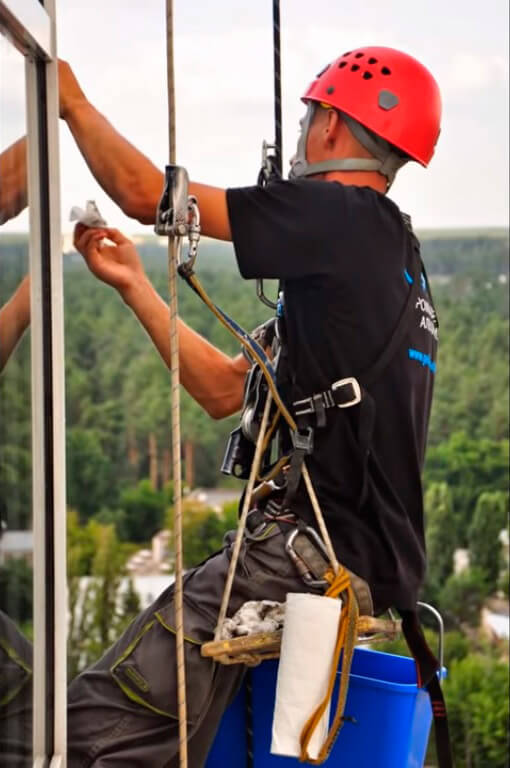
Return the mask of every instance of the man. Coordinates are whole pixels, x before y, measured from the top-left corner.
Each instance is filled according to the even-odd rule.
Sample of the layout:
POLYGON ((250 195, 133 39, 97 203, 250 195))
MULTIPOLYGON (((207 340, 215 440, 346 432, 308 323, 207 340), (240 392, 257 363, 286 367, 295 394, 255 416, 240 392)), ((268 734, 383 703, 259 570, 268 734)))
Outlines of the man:
MULTIPOLYGON (((232 241, 242 277, 280 279, 283 289, 284 364, 277 371, 285 401, 304 429, 312 428, 314 446, 307 463, 339 561, 369 585, 376 614, 392 605, 413 612, 425 565, 421 480, 437 347, 437 319, 409 228, 398 209, 385 195, 399 167, 411 159, 427 166, 439 134, 440 100, 437 85, 426 69, 408 55, 386 48, 365 48, 346 53, 322 71, 303 96, 307 109, 289 181, 277 181, 266 187, 223 190, 192 183, 189 191, 198 198, 204 235, 232 241)), ((70 765, 177 766, 177 742, 172 589, 139 617, 109 653, 71 684, 69 704, 70 765)), ((187 574, 184 588, 191 766, 202 766, 223 710, 237 688, 242 671, 217 667, 200 657, 199 644, 212 637, 232 545, 230 538, 222 551, 187 574)), ((162 186, 162 175, 93 108, 68 70, 67 99, 61 110, 95 177, 124 210, 144 222, 153 221, 162 186)), ((255 533, 247 536, 229 607, 229 616, 247 600, 265 598, 283 601, 287 592, 308 590, 284 550, 286 532, 299 520, 314 526, 314 515, 302 483, 292 495, 277 496, 271 515, 263 505, 257 511, 255 533)), ((148 281, 134 246, 115 229, 91 230, 78 225, 74 240, 93 273, 116 289, 147 330, 165 362, 169 363, 169 311, 148 281)), ((180 353, 182 385, 216 419, 240 409, 248 363, 241 355, 231 360, 180 321, 180 353)))

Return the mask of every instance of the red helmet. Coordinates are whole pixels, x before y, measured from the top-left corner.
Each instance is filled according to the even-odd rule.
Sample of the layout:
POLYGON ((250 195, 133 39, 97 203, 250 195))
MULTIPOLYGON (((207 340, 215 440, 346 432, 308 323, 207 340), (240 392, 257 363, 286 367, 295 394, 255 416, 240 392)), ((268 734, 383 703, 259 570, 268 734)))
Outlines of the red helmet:
POLYGON ((441 100, 438 85, 428 70, 413 57, 394 49, 383 47, 364 47, 345 53, 325 68, 310 85, 303 97, 303 101, 324 102, 345 113, 426 167, 433 154, 440 130, 441 100))

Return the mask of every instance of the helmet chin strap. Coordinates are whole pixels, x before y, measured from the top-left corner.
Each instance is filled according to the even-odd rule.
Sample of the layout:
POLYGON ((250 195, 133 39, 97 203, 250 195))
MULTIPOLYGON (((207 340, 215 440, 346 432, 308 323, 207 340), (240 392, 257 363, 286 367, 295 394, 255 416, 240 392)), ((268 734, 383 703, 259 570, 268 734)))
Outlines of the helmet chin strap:
POLYGON ((387 191, 395 179, 396 172, 410 159, 398 155, 387 141, 367 130, 358 122, 344 113, 340 112, 342 118, 355 138, 372 154, 374 158, 334 158, 316 163, 308 163, 306 159, 306 148, 308 135, 317 107, 317 102, 309 102, 306 114, 302 122, 302 130, 298 142, 296 154, 292 160, 289 179, 297 179, 331 171, 375 171, 385 176, 388 182, 387 191))

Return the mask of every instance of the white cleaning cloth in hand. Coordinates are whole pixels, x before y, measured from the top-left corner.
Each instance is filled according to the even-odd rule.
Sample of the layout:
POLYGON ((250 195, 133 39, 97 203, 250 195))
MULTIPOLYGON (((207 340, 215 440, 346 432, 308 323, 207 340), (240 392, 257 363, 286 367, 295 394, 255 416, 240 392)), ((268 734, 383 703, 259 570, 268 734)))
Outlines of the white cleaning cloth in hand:
POLYGON ((103 227, 107 225, 107 223, 101 215, 95 201, 91 200, 87 201, 84 209, 78 206, 73 206, 70 213, 70 221, 76 221, 83 224, 88 227, 103 227))
MULTIPOLYGON (((341 600, 317 595, 289 593, 287 598, 278 674, 275 707, 273 720, 271 753, 296 757, 300 756, 300 735, 303 727, 326 695, 338 630, 341 608, 341 600)), ((308 752, 312 759, 317 757, 328 733, 330 705, 328 705, 309 743, 308 752)))

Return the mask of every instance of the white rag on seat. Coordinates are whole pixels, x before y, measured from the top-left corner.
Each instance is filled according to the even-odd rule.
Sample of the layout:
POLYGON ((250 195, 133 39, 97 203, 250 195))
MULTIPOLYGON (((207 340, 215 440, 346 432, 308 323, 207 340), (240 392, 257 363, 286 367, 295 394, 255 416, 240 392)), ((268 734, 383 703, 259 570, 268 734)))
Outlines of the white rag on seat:
POLYGON ((108 224, 101 215, 94 200, 87 201, 84 209, 78 206, 73 206, 70 213, 70 221, 76 221, 85 225, 85 226, 93 228, 98 227, 104 227, 108 224))
POLYGON ((280 603, 268 600, 260 601, 248 601, 235 613, 233 617, 225 620, 222 628, 221 639, 230 639, 234 637, 245 636, 261 632, 271 632, 276 631, 282 628, 284 622, 285 608, 285 604, 280 603))

